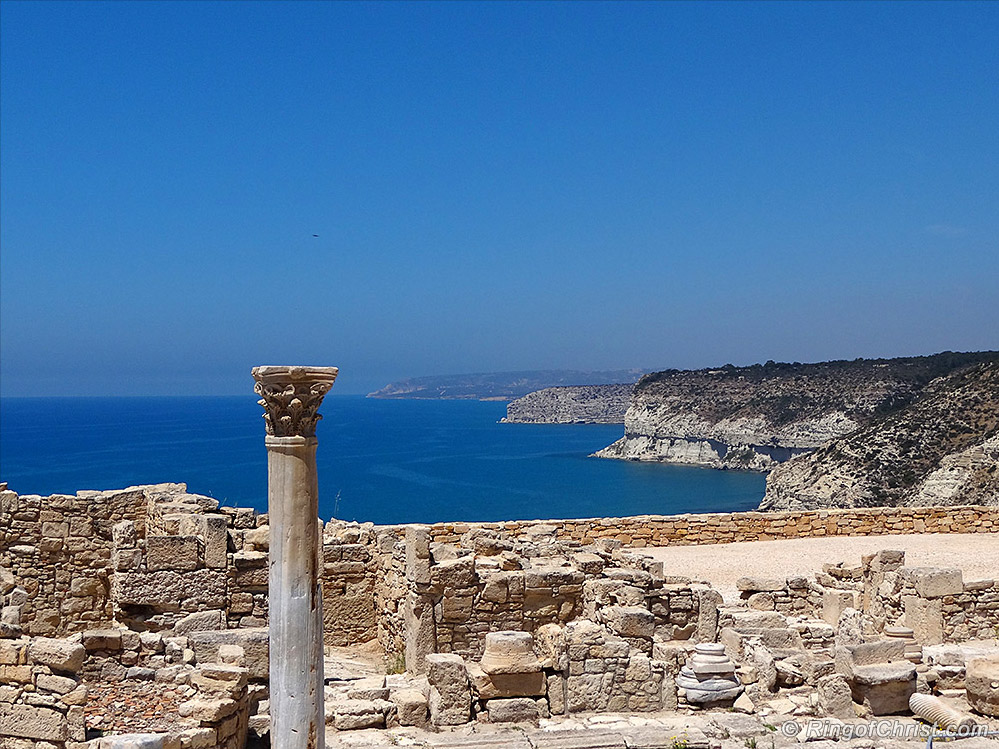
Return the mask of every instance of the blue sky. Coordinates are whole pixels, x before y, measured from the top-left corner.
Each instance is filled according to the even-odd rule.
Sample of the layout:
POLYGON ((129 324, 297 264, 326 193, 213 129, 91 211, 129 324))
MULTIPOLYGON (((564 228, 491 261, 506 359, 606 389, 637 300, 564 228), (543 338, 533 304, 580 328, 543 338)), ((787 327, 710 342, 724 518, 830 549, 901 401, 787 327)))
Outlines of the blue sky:
POLYGON ((691 367, 999 348, 999 3, 221 3, 2 3, 0 7, 0 390, 3 395, 246 393, 254 363, 340 365, 339 392, 365 392, 395 378, 438 373, 553 368, 691 367))

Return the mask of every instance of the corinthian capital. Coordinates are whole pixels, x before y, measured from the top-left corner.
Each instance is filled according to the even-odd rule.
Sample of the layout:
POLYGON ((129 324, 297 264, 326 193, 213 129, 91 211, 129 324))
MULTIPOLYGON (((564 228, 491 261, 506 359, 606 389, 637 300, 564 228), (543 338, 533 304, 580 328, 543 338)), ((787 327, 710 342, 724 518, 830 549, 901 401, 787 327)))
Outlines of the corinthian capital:
POLYGON ((258 402, 265 410, 266 434, 279 437, 289 437, 293 436, 314 437, 316 425, 321 416, 317 411, 325 395, 331 389, 339 370, 333 367, 276 366, 261 366, 252 368, 252 374, 256 382, 254 391, 262 397, 258 402))

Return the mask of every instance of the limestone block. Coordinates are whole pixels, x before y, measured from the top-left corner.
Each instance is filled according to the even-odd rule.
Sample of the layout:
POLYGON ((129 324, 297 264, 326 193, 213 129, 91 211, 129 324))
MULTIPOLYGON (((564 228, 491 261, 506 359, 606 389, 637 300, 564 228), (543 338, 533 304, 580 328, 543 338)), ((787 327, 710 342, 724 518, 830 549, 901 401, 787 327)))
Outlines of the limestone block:
POLYGON ((786 583, 784 579, 758 577, 754 576, 745 576, 739 578, 736 582, 737 589, 744 592, 760 592, 781 591, 785 589, 786 583))
POLYGON ((55 671, 71 673, 77 673, 82 666, 86 657, 86 650, 80 643, 64 640, 40 637, 32 640, 28 648, 28 657, 31 662, 40 665, 47 666, 55 671))
POLYGON ((854 700, 868 706, 873 715, 884 715, 908 712, 910 696, 916 691, 916 677, 915 666, 907 661, 886 663, 855 667, 851 684, 854 700))
POLYGON ((852 720, 856 718, 850 685, 845 676, 841 674, 831 674, 817 679, 816 690, 818 698, 818 706, 822 715, 847 720, 852 720))
POLYGON ((248 679, 247 669, 241 667, 221 664, 203 664, 190 675, 190 684, 201 692, 238 698, 246 687, 248 679))
POLYGON ((925 598, 937 598, 947 595, 960 595, 963 591, 963 580, 961 568, 908 567, 904 569, 903 575, 915 588, 918 595, 925 598))
POLYGON ((198 663, 210 663, 218 660, 221 646, 227 644, 240 646, 244 652, 244 665, 247 669, 250 679, 269 679, 269 664, 268 655, 269 649, 268 632, 266 628, 243 628, 238 629, 192 633, 188 639, 190 646, 194 651, 198 663))
POLYGON ((932 600, 919 596, 903 596, 902 600, 904 611, 904 625, 913 630, 913 635, 916 641, 924 645, 938 644, 944 641, 944 627, 941 601, 938 599, 932 600))
POLYGON ((643 607, 635 606, 610 606, 601 610, 600 614, 609 629, 620 636, 652 639, 655 629, 655 618, 651 611, 643 607))
POLYGON ((77 688, 78 682, 74 679, 62 676, 46 674, 38 674, 35 679, 35 685, 39 691, 44 691, 51 692, 62 695, 70 692, 77 688))
POLYGON ((0 595, 6 595, 15 587, 16 583, 12 569, 5 567, 0 567, 0 595))
POLYGON ((406 577, 410 582, 418 584, 427 584, 431 583, 430 564, 430 530, 429 526, 411 525, 406 527, 405 534, 406 562, 406 577))
POLYGON ((478 664, 467 664, 467 670, 472 687, 479 700, 489 700, 499 698, 544 696, 546 688, 546 681, 544 672, 540 670, 528 673, 500 674, 487 674, 478 664))
POLYGON ((165 742, 167 734, 161 733, 157 734, 127 734, 104 737, 98 741, 97 749, 166 749, 165 742))
POLYGON ((333 725, 337 730, 343 731, 370 728, 383 728, 385 724, 385 702, 380 700, 369 700, 342 699, 331 701, 326 707, 326 722, 333 725))
POLYGON ((834 626, 838 625, 839 619, 845 609, 857 609, 856 594, 852 591, 847 591, 831 589, 827 589, 823 591, 822 602, 822 619, 829 624, 834 626))
POLYGON ((460 725, 469 721, 471 713, 471 696, 466 669, 460 656, 453 654, 443 654, 433 653, 426 656, 426 663, 428 679, 431 685, 430 702, 431 720, 435 726, 452 725, 460 725))
POLYGON ((431 567, 431 584, 436 588, 452 589, 461 588, 470 588, 476 585, 477 581, 474 566, 474 556, 467 556, 449 560, 441 561, 431 567))
POLYGON ((192 600, 214 608, 221 608, 225 605, 226 595, 226 575, 224 570, 201 569, 184 573, 172 570, 160 570, 152 572, 124 572, 114 576, 114 596, 121 604, 142 605, 176 605, 178 601, 192 600))
POLYGON ((178 712, 181 717, 190 717, 204 723, 214 723, 220 721, 236 712, 239 706, 235 700, 226 698, 220 699, 212 699, 196 698, 178 705, 178 712))
POLYGON ((223 610, 211 610, 191 613, 176 622, 174 629, 174 636, 186 636, 194 632, 220 630, 225 628, 225 618, 223 610))
POLYGON ((169 570, 190 571, 195 570, 200 566, 202 556, 200 539, 196 536, 151 536, 146 539, 146 567, 151 572, 162 570, 169 570))
POLYGON ((968 661, 966 668, 965 685, 967 700, 972 709, 983 715, 994 717, 999 717, 999 656, 974 657, 968 661))
POLYGON ((494 699, 487 701, 487 712, 490 723, 530 723, 537 724, 540 717, 539 706, 534 699, 523 697, 516 698, 494 699))
POLYGON ((64 742, 69 739, 69 726, 66 716, 57 710, 46 707, 23 704, 0 703, 0 736, 31 739, 54 742, 64 742))
POLYGON ((775 609, 775 603, 773 595, 767 592, 757 592, 749 596, 747 600, 747 604, 751 609, 758 610, 771 611, 775 609))
POLYGON ((489 675, 531 673, 541 671, 541 665, 533 651, 533 636, 528 632, 506 630, 486 634, 484 652, 481 661, 482 670, 489 675))
POLYGON ((419 689, 403 689, 391 693, 390 700, 396 705, 397 715, 400 725, 407 726, 425 727, 428 722, 429 703, 427 698, 419 689))
POLYGON ((113 525, 112 530, 112 538, 114 546, 122 549, 135 547, 137 539, 136 529, 134 523, 128 520, 123 520, 113 525))
POLYGON ((115 629, 96 629, 83 631, 82 640, 83 646, 88 652, 92 652, 101 650, 108 651, 114 651, 121 650, 122 646, 122 635, 121 630, 115 629))
POLYGON ((437 650, 436 627, 433 610, 434 606, 432 597, 409 592, 406 600, 404 613, 405 629, 405 658, 407 670, 415 674, 423 674, 426 670, 426 657, 437 650))
POLYGON ((195 535, 200 536, 203 542, 204 556, 204 563, 207 568, 223 569, 227 566, 228 542, 228 524, 225 516, 218 514, 186 515, 181 521, 178 530, 183 535, 195 535))
POLYGON ((723 599, 720 593, 715 590, 709 588, 697 590, 698 610, 696 636, 698 642, 712 642, 716 639, 718 628, 718 608, 722 605, 723 599))

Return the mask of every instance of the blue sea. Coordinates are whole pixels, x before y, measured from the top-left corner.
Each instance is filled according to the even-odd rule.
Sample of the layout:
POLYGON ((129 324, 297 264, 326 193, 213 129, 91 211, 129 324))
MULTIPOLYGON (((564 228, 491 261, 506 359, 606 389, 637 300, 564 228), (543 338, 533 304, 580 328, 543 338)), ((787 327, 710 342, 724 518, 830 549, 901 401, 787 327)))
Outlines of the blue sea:
MULTIPOLYGON (((587 457, 624 434, 621 425, 526 425, 497 423, 505 414, 504 402, 383 400, 331 395, 326 398, 317 434, 321 517, 382 523, 590 517, 754 509, 764 494, 765 477, 756 473, 616 461, 587 457)), ((266 460, 262 411, 250 394, 244 397, 36 398, 0 400, 0 479, 21 494, 73 493, 82 489, 112 489, 157 482, 186 482, 191 492, 213 496, 225 505, 250 506, 266 512, 266 460)))

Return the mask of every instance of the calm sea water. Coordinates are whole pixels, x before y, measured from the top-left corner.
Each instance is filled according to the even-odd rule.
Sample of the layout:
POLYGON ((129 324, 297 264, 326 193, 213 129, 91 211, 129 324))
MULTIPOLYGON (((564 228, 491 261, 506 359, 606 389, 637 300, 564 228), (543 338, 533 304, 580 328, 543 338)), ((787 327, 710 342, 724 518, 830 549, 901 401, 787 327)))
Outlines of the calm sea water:
MULTIPOLYGON (((586 457, 623 434, 621 425, 498 425, 506 406, 499 402, 378 400, 347 396, 328 396, 321 411, 318 457, 321 516, 380 523, 622 516, 640 514, 746 510, 756 506, 765 491, 762 474, 623 462, 586 457)), ((73 493, 82 489, 110 489, 145 483, 186 482, 190 491, 215 497, 225 504, 266 509, 266 462, 262 413, 253 396, 222 398, 98 398, 4 399, 0 402, 0 478, 20 493, 73 493)))

